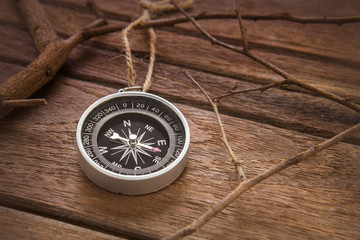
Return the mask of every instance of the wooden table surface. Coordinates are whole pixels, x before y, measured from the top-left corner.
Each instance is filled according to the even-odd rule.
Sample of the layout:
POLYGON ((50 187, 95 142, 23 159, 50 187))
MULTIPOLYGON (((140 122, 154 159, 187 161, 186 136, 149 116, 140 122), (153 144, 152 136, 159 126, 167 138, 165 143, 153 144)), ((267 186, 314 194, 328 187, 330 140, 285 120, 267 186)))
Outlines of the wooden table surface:
MULTIPOLYGON (((224 93, 237 84, 240 90, 282 79, 264 67, 245 57, 211 44, 200 35, 190 23, 169 27, 157 28, 157 57, 151 92, 172 101, 184 114, 188 120, 192 137, 186 170, 172 185, 156 193, 139 196, 128 196, 111 193, 98 187, 84 176, 77 161, 75 130, 79 119, 84 110, 96 100, 125 86, 127 69, 119 33, 114 33, 95 38, 75 48, 64 66, 52 81, 36 93, 35 97, 47 98, 47 105, 15 110, 0 121, 0 239, 112 239, 116 238, 157 239, 168 235, 192 222, 235 188, 239 183, 231 160, 220 139, 221 135, 212 110, 205 97, 183 73, 187 70, 212 97, 224 93)), ((342 142, 311 157, 298 165, 285 170, 251 189, 188 239, 360 239, 360 135, 353 135, 342 142)), ((228 137, 237 157, 243 161, 246 177, 252 177, 268 169, 275 164, 360 122, 359 114, 340 105, 297 89, 282 88, 238 95, 222 100, 219 107, 228 137)), ((319 24, 302 24, 283 21, 245 21, 250 47, 258 54, 305 82, 360 103, 360 23, 339 25, 319 24)), ((5 0, 0 2, 1 9, 0 42, 0 62, 1 82, 20 71, 38 55, 29 32, 18 11, 15 1, 5 0)), ((267 13, 284 12, 304 16, 350 16, 360 14, 360 1, 320 1, 243 0, 242 5, 243 13, 267 13)), ((95 19, 83 0, 42 0, 43 6, 57 32, 65 38, 95 19)), ((141 9, 137 1, 125 0, 98 1, 110 23, 122 22, 126 24, 140 15, 141 9)), ((142 84, 148 65, 148 38, 145 30, 133 30, 129 37, 136 61, 137 83, 142 84)), ((224 19, 198 21, 208 31, 223 40, 236 45, 240 43, 240 31, 236 20, 224 19)), ((235 7, 234 1, 197 0, 190 12, 232 12, 235 7)))

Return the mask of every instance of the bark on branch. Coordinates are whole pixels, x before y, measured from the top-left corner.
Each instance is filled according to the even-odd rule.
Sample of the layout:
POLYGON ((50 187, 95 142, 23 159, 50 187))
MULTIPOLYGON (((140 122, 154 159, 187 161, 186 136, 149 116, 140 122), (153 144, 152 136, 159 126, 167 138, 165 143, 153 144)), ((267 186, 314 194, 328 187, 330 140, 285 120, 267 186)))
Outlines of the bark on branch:
MULTIPOLYGON (((31 104, 10 104, 13 100, 22 99, 26 99, 51 80, 66 61, 71 50, 80 43, 92 37, 103 34, 103 31, 89 29, 85 28, 67 39, 62 39, 55 33, 47 16, 38 0, 19 0, 18 7, 33 37, 36 47, 40 53, 38 57, 33 62, 20 72, 11 77, 0 85, 0 118, 6 116, 14 107, 25 106, 32 106, 36 103, 42 103, 34 100, 31 104)), ((96 20, 94 25, 104 24, 104 21, 100 21, 96 20)))

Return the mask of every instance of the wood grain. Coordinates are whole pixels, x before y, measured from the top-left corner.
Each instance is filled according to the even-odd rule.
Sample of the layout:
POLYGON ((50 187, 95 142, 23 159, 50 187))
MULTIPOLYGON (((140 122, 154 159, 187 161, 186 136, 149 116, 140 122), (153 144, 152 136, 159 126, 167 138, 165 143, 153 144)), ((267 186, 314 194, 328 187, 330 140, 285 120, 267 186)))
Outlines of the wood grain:
MULTIPOLYGON (((99 37, 76 48, 53 81, 32 96, 47 99, 48 105, 16 110, 0 121, 0 234, 2 239, 25 238, 32 235, 35 239, 63 238, 110 239, 115 236, 137 239, 157 239, 167 235, 190 223, 227 194, 238 184, 234 167, 220 140, 220 135, 214 114, 199 90, 182 73, 188 70, 213 97, 226 92, 236 84, 243 90, 279 78, 267 70, 243 57, 211 45, 187 24, 182 24, 174 28, 164 27, 156 30, 158 36, 157 59, 151 92, 159 95, 175 103, 189 120, 192 137, 188 164, 180 178, 163 190, 153 194, 133 197, 110 193, 97 187, 82 174, 76 158, 75 128, 82 112, 94 101, 126 85, 126 67, 118 34, 99 37)), ((188 239, 360 239, 360 189, 359 184, 360 136, 353 137, 267 180, 244 195, 188 239)), ((221 101, 220 111, 230 143, 237 157, 245 161, 244 170, 249 178, 269 168, 282 159, 287 158, 359 122, 359 115, 343 107, 299 90, 286 88, 235 96, 221 101)), ((260 55, 270 60, 301 79, 322 88, 360 102, 359 23, 341 26, 303 25, 277 21, 246 22, 251 47, 260 55)), ((0 1, 4 14, 0 14, 0 82, 17 73, 38 55, 27 28, 19 15, 14 1, 0 1)), ((265 13, 285 11, 306 16, 322 15, 333 16, 356 15, 360 7, 357 2, 320 1, 304 4, 303 0, 285 2, 278 0, 256 2, 243 0, 244 11, 265 13)), ((42 0, 44 7, 58 33, 67 37, 95 19, 83 0, 42 0)), ((142 12, 136 1, 126 0, 122 1, 104 0, 99 4, 112 24, 126 24, 142 12)), ((148 51, 146 31, 136 30, 129 37, 137 60, 136 67, 139 85, 146 74, 148 51)), ((213 20, 201 22, 209 32, 233 44, 240 42, 238 28, 234 21, 213 20)), ((195 1, 192 12, 205 11, 209 12, 233 10, 234 1, 204 1, 195 1)))
MULTIPOLYGON (((259 83, 267 83, 270 81, 283 79, 260 65, 247 58, 216 46, 212 46, 208 41, 200 39, 196 37, 170 33, 166 31, 158 30, 157 35, 158 43, 162 43, 157 48, 157 60, 194 69, 259 83), (240 67, 246 65, 246 68, 240 67)), ((275 54, 270 52, 259 51, 258 54, 276 64, 290 73, 308 83, 312 83, 316 86, 343 96, 345 94, 344 89, 336 85, 339 81, 344 82, 341 86, 346 88, 346 94, 355 100, 360 101, 358 94, 359 90, 359 73, 358 68, 351 68, 342 66, 336 63, 320 61, 320 62, 315 59, 304 59, 293 54, 290 57, 287 53, 282 55, 280 51, 275 54), (318 71, 318 69, 323 69, 326 71, 318 71)), ((80 27, 76 23, 75 15, 68 11, 64 10, 61 12, 52 10, 52 7, 47 7, 49 15, 53 15, 53 19, 60 19, 60 15, 66 15, 71 19, 72 25, 65 24, 61 21, 53 22, 54 27, 62 34, 69 34, 80 27)), ((137 31, 130 35, 133 51, 148 54, 147 36, 146 31, 137 31)), ((110 34, 105 37, 101 37, 101 45, 111 47, 112 49, 122 47, 118 34, 110 34)), ((87 19, 85 13, 80 19, 87 19)), ((352 58, 357 55, 353 52, 352 58)))
POLYGON ((76 226, 59 221, 20 211, 0 206, 0 238, 3 239, 42 239, 81 239, 85 237, 88 239, 103 239, 110 240, 120 239, 120 238, 76 226))
MULTIPOLYGON (((83 110, 102 95, 108 94, 116 90, 89 83, 58 77, 55 82, 46 87, 40 94, 48 100, 49 105, 16 111, 1 121, 0 155, 1 159, 1 205, 35 211, 45 215, 115 234, 143 238, 158 238, 166 235, 191 221, 236 186, 236 175, 229 158, 219 140, 218 128, 212 112, 183 105, 177 104, 189 121, 192 132, 192 139, 187 168, 180 178, 173 184, 158 193, 136 197, 117 195, 98 188, 82 174, 76 159, 75 132, 76 124, 83 110)), ((225 234, 230 239, 237 239, 240 234, 246 238, 261 238, 267 236, 275 239, 286 238, 300 239, 304 236, 313 236, 317 238, 331 238, 335 237, 352 238, 360 234, 355 227, 360 219, 358 209, 360 189, 357 185, 360 151, 359 147, 342 143, 335 147, 325 151, 294 168, 290 169, 255 188, 209 223, 193 238, 220 238, 225 234), (232 227, 236 221, 236 228, 232 227)), ((231 143, 237 155, 245 161, 245 170, 249 177, 266 169, 281 159, 291 155, 321 139, 227 116, 222 116, 231 143)))
MULTIPOLYGON (((161 42, 161 46, 157 50, 157 59, 163 61, 182 66, 194 68, 200 70, 261 83, 266 83, 272 80, 279 80, 281 78, 265 69, 258 64, 243 56, 238 56, 232 52, 210 44, 205 40, 200 39, 196 37, 170 33, 167 31, 157 30, 158 42, 161 42), (239 66, 247 65, 246 69, 239 67, 239 66), (196 46, 202 46, 200 49, 196 46)), ((259 49, 259 55, 268 59, 295 76, 307 82, 324 89, 344 96, 345 94, 357 101, 360 101, 358 93, 359 91, 359 63, 354 62, 350 64, 346 59, 345 63, 329 61, 318 61, 316 56, 311 56, 303 59, 307 52, 300 51, 296 54, 295 50, 288 51, 284 53, 280 48, 276 52, 259 49), (340 86, 336 85, 340 81, 344 83, 340 86), (322 68, 326 71, 317 71, 322 68)), ((330 52, 334 49, 347 49, 346 52, 335 52, 333 56, 345 56, 352 61, 358 60, 359 50, 359 41, 356 41, 360 36, 354 35, 357 23, 353 25, 337 26, 321 26, 321 29, 327 29, 327 33, 320 32, 319 29, 314 29, 310 26, 303 29, 303 31, 308 31, 317 35, 309 38, 308 36, 307 45, 310 46, 318 41, 314 39, 324 39, 331 44, 326 46, 322 41, 318 45, 313 47, 324 49, 324 52, 330 52), (330 35, 344 37, 337 41, 333 40, 328 40, 330 35)), ((81 28, 95 18, 89 13, 75 11, 67 8, 54 7, 53 5, 45 5, 46 13, 51 16, 55 28, 60 34, 70 35, 81 28), (65 16, 69 20, 66 23, 60 19, 65 16)), ((304 34, 299 27, 295 28, 288 23, 283 23, 288 29, 280 29, 277 27, 272 27, 273 31, 282 33, 287 32, 291 37, 287 40, 292 42, 299 38, 299 42, 292 43, 297 46, 304 44, 304 34), (297 29, 298 33, 291 34, 291 29, 297 29)), ((144 53, 148 53, 147 36, 145 32, 137 31, 132 36, 132 50, 144 53)), ((100 37, 100 44, 111 48, 112 49, 121 47, 121 42, 117 34, 110 34, 106 37, 100 37)), ((260 32, 270 27, 262 26, 260 32)), ((261 36, 255 36, 256 39, 261 39, 261 36)), ((234 30, 234 24, 230 29, 234 30)), ((313 51, 309 46, 309 51, 313 51)), ((234 35, 232 39, 236 39, 234 35)))
MULTIPOLYGON (((264 93, 254 93, 239 95, 232 98, 222 100, 220 109, 223 113, 260 122, 311 134, 323 137, 330 137, 345 128, 355 124, 360 121, 360 116, 337 104, 305 93, 275 89, 264 93)), ((126 67, 124 59, 119 56, 119 52, 102 49, 95 49, 90 46, 82 45, 77 48, 71 53, 68 61, 63 69, 62 73, 76 78, 85 79, 109 86, 120 88, 126 85, 126 67)), ((202 108, 205 106, 206 100, 199 91, 195 90, 185 75, 183 68, 169 64, 157 62, 154 74, 154 82, 158 84, 153 90, 157 93, 165 94, 180 101, 192 104, 202 108), (179 88, 188 89, 185 93, 178 93, 179 88), (172 88, 167 87, 170 82, 172 88)), ((25 60, 29 61, 37 55, 36 51, 32 45, 29 34, 11 27, 0 26, 0 32, 6 36, 0 43, 0 56, 5 59, 21 63, 25 60), (26 42, 27 47, 23 47, 21 52, 16 51, 19 45, 26 42)), ((240 89, 245 89, 258 86, 245 80, 240 80, 199 71, 192 71, 192 73, 213 97, 225 93, 237 83, 240 89)), ((135 63, 138 79, 138 84, 142 83, 146 73, 148 64, 146 58, 140 62, 135 63)), ((360 142, 360 138, 355 136, 347 140, 356 144, 360 142)))

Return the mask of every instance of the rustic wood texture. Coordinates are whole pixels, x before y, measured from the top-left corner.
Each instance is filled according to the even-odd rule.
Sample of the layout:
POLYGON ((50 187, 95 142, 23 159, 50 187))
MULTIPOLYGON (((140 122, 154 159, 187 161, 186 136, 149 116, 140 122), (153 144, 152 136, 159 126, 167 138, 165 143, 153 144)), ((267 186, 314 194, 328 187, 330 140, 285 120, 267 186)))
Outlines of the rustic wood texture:
MULTIPOLYGON (((188 70, 213 97, 224 93, 237 84, 239 88, 246 89, 281 78, 248 59, 210 44, 197 33, 189 23, 157 29, 157 59, 151 92, 166 98, 176 104, 188 119, 192 136, 188 166, 179 179, 160 192, 142 196, 126 196, 110 193, 97 187, 82 174, 76 158, 75 128, 82 112, 94 101, 126 85, 126 65, 119 33, 98 37, 74 49, 65 65, 51 82, 35 94, 35 98, 46 98, 48 105, 16 110, 0 121, 0 202, 2 239, 20 239, 30 234, 38 239, 48 239, 51 235, 76 240, 80 235, 90 239, 110 239, 114 236, 142 239, 156 239, 166 236, 191 222, 231 191, 238 183, 234 167, 220 140, 220 133, 210 106, 202 94, 183 73, 188 70)), ((286 170, 252 189, 188 239, 295 239, 360 239, 360 146, 360 136, 353 136, 345 141, 310 158, 299 165, 286 170)), ((219 107, 228 137, 237 157, 242 159, 247 176, 251 177, 269 168, 274 164, 359 122, 360 115, 344 107, 298 89, 280 88, 261 93, 257 92, 244 94, 221 100, 219 107)), ((342 25, 305 25, 280 21, 245 21, 250 48, 300 79, 321 88, 360 102, 360 41, 359 23, 342 25)), ((25 24, 22 20, 13 1, 7 0, 0 3, 3 13, 0 17, 0 72, 2 81, 17 73, 36 58, 38 54, 25 24)), ((286 12, 306 16, 343 16, 360 14, 360 4, 354 0, 340 6, 336 1, 320 1, 310 4, 299 1, 243 1, 243 11, 258 13, 286 12)), ((86 1, 70 0, 42 1, 45 10, 58 34, 68 36, 81 29, 96 18, 86 6, 86 1)), ((110 23, 126 24, 140 15, 141 9, 136 1, 117 1, 98 1, 110 23)), ((129 36, 135 57, 139 60, 135 64, 138 82, 142 83, 147 70, 148 38, 145 30, 135 30, 129 36)), ((239 29, 235 20, 199 21, 211 33, 233 44, 241 43, 239 29)), ((236 7, 233 1, 207 1, 195 1, 191 12, 231 11, 236 7)))
POLYGON ((0 238, 3 239, 82 239, 85 235, 87 239, 99 239, 110 240, 121 239, 117 237, 90 230, 86 228, 83 228, 62 222, 43 217, 17 210, 11 209, 4 207, 0 207, 0 223, 5 231, 0 231, 0 238))

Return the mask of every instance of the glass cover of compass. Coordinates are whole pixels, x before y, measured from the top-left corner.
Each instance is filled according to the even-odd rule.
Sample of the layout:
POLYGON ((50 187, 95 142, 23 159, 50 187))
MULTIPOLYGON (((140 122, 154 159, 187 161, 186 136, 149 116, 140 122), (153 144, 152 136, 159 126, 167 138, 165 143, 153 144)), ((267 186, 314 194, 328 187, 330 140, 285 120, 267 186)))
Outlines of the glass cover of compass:
POLYGON ((132 92, 121 92, 106 96, 92 104, 84 113, 79 121, 76 134, 78 149, 78 160, 85 175, 99 186, 113 192, 132 195, 143 194, 157 191, 165 187, 175 180, 183 172, 186 162, 186 155, 188 151, 190 140, 190 132, 188 124, 182 113, 170 102, 156 95, 142 92, 130 91, 132 92))

